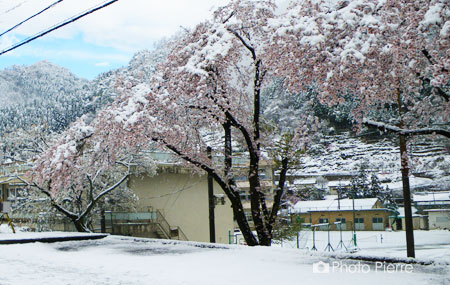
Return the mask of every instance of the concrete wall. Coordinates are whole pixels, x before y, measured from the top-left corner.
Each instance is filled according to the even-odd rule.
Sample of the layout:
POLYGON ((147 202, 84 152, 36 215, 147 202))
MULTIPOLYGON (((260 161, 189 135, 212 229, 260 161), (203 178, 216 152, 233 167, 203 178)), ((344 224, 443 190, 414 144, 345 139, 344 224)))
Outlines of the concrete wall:
MULTIPOLYGON (((209 242, 209 217, 208 206, 207 175, 194 175, 176 165, 160 170, 158 174, 152 177, 147 176, 143 178, 135 177, 131 177, 130 186, 139 198, 139 210, 145 210, 151 207, 156 210, 160 211, 167 221, 172 227, 180 227, 189 240, 205 242, 209 242)), ((225 205, 216 205, 215 214, 216 242, 221 243, 228 243, 229 237, 229 231, 233 231, 233 215, 231 205, 228 199, 225 197, 225 205)), ((214 183, 214 194, 224 194, 218 185, 214 183)))

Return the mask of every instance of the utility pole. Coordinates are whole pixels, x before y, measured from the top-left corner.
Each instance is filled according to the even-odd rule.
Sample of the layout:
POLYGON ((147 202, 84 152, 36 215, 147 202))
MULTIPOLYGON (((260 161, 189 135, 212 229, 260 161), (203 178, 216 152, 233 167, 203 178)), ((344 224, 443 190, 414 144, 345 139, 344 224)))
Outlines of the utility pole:
MULTIPOLYGON (((214 198, 213 183, 213 179, 212 175, 208 172, 207 182, 208 180, 208 192, 209 212, 209 224, 210 240, 211 244, 216 242, 215 235, 215 218, 214 213, 215 203, 214 198)), ((211 147, 207 146, 207 154, 209 159, 212 160, 211 147)))
MULTIPOLYGON (((413 226, 412 214, 410 193, 409 174, 409 169, 407 157, 406 139, 405 135, 401 134, 399 135, 400 141, 401 167, 402 176, 403 192, 403 196, 405 215, 406 237, 407 253, 407 257, 415 257, 414 239, 413 226)), ((399 112, 400 120, 399 127, 402 128, 403 127, 402 112, 402 108, 401 93, 399 89, 397 89, 397 96, 399 112)))
POLYGON ((356 222, 355 205, 355 197, 356 191, 354 188, 352 192, 352 202, 353 220, 353 238, 352 236, 353 243, 355 248, 357 248, 357 244, 356 227, 356 222))

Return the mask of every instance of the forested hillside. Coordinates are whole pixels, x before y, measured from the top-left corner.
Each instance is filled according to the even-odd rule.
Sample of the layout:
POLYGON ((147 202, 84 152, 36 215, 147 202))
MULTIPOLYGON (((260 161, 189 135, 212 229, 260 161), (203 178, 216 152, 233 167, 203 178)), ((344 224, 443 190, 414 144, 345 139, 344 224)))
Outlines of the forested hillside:
POLYGON ((25 160, 40 152, 52 135, 60 133, 78 118, 84 115, 90 116, 102 107, 112 102, 120 92, 120 83, 129 77, 142 82, 148 80, 155 69, 155 65, 166 55, 162 49, 157 47, 156 51, 143 50, 135 54, 127 67, 107 72, 100 75, 92 81, 77 77, 67 69, 45 61, 39 62, 30 66, 14 66, 0 71, 0 135, 2 139, 0 143, 0 157, 2 161, 19 160, 25 160))

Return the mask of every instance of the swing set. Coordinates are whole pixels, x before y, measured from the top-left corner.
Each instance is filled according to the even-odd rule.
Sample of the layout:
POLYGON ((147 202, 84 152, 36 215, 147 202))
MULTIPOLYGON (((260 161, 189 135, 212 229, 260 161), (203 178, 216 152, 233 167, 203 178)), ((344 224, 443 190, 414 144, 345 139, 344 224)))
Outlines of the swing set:
MULTIPOLYGON (((325 251, 334 251, 339 249, 347 251, 349 250, 345 245, 343 241, 342 234, 342 223, 343 222, 339 221, 334 223, 339 229, 340 233, 340 240, 338 246, 334 249, 331 244, 330 239, 330 232, 331 224, 329 223, 316 224, 312 225, 311 226, 313 234, 313 247, 310 249, 313 251, 317 251, 315 235, 316 230, 319 228, 327 227, 328 235, 328 243, 325 249, 325 251)), ((353 235, 352 242, 354 237, 356 237, 356 233, 354 233, 353 235)), ((355 243, 355 248, 357 248, 356 244, 356 240, 355 243)))

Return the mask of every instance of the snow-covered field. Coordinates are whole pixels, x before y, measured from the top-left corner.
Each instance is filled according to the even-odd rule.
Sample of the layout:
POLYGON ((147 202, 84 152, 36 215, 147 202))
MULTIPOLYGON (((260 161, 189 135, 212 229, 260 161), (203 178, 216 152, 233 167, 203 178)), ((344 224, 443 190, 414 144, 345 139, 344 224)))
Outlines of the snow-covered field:
MULTIPOLYGON (((402 258, 406 257, 406 235, 404 231, 391 232, 387 231, 362 231, 356 233, 357 245, 359 250, 357 254, 363 255, 402 258)), ((444 262, 450 264, 450 231, 444 230, 422 231, 414 231, 416 258, 425 261, 431 261, 444 262)), ((301 249, 307 250, 313 248, 313 233, 308 230, 300 232, 298 246, 301 249)), ((318 252, 324 252, 328 242, 328 231, 316 231, 315 236, 315 245, 318 252)), ((342 252, 342 247, 338 247, 340 240, 340 231, 330 231, 330 244, 336 252, 342 252)), ((342 236, 343 244, 350 249, 354 248, 352 241, 352 231, 343 231, 342 236)), ((297 239, 290 241, 284 241, 276 246, 281 246, 287 248, 297 248, 297 239)))
MULTIPOLYGON (((263 247, 253 248, 236 245, 219 245, 215 247, 207 243, 178 242, 117 236, 110 236, 100 240, 63 242, 46 244, 42 243, 7 245, 0 245, 0 284, 176 284, 350 284, 376 284, 391 282, 397 284, 450 284, 450 265, 443 263, 431 265, 411 265, 407 268, 398 266, 395 270, 388 270, 385 264, 366 263, 358 261, 333 259, 326 254, 313 252, 304 249, 272 247, 268 248, 263 247), (330 266, 329 273, 313 273, 314 264, 322 260, 330 266)), ((442 238, 441 233, 432 232, 431 236, 438 241, 442 238)), ((0 239, 12 234, 0 233, 0 239)), ((385 245, 390 244, 387 237, 385 245)), ((361 247, 364 240, 361 236, 361 247)))

